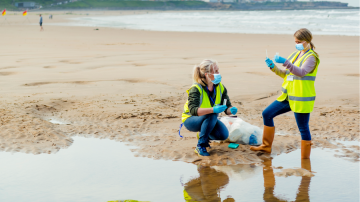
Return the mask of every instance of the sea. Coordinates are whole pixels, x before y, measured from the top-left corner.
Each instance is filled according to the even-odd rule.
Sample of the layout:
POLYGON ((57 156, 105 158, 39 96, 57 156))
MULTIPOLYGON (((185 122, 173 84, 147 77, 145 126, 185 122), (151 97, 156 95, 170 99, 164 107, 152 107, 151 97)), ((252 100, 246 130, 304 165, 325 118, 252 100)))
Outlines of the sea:
POLYGON ((107 27, 142 30, 161 31, 192 32, 236 33, 255 34, 292 34, 297 30, 301 28, 308 28, 313 34, 322 35, 336 35, 359 36, 360 22, 360 16, 359 9, 330 9, 328 10, 285 10, 263 11, 190 11, 176 12, 162 11, 156 12, 150 11, 146 13, 118 16, 91 16, 71 18, 70 24, 76 26, 107 27))

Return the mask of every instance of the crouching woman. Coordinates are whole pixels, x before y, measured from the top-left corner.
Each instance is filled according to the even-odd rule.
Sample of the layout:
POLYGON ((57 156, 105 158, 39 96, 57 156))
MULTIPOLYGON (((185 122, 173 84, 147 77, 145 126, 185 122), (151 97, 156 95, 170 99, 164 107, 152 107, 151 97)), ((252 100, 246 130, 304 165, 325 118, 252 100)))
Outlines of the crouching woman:
POLYGON ((225 87, 221 82, 221 76, 219 72, 219 68, 216 61, 209 60, 205 60, 194 67, 193 76, 194 83, 187 92, 188 94, 188 100, 184 106, 184 110, 182 116, 182 122, 189 131, 197 132, 198 142, 195 152, 200 156, 210 156, 206 148, 210 147, 209 140, 225 140, 229 137, 229 132, 224 124, 218 120, 218 114, 224 112, 228 115, 237 113, 237 108, 232 106, 225 87), (225 98, 226 100, 226 105, 223 105, 225 98))

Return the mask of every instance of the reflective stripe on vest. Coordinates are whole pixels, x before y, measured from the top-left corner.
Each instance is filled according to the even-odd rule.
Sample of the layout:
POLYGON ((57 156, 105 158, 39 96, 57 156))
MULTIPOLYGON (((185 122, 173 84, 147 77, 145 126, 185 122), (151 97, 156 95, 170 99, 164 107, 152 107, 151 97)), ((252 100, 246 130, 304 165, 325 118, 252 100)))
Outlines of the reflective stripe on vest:
MULTIPOLYGON (((199 108, 201 106, 203 99, 203 94, 204 92, 202 86, 198 83, 194 83, 194 85, 196 85, 200 88, 202 92, 200 92, 201 96, 200 97, 200 101, 199 108)), ((185 111, 184 112, 185 114, 185 111)))
POLYGON ((289 98, 289 100, 296 101, 315 101, 316 96, 312 97, 300 97, 292 96, 288 96, 289 98))
POLYGON ((290 61, 293 59, 297 52, 296 50, 288 59, 290 61))
POLYGON ((315 81, 316 76, 305 76, 303 77, 293 76, 293 79, 296 80, 304 80, 315 81))
POLYGON ((312 54, 312 53, 310 50, 308 53, 301 57, 303 57, 303 58, 300 62, 299 68, 300 67, 301 67, 303 63, 308 56, 312 54))
POLYGON ((282 87, 282 91, 283 93, 287 93, 287 89, 286 89, 282 87))

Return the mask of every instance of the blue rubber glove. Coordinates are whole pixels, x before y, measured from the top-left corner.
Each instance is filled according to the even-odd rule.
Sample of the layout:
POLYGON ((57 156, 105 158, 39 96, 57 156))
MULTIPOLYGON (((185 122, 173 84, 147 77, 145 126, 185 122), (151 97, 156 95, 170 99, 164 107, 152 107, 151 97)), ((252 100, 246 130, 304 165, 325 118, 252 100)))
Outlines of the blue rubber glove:
POLYGON ((214 106, 213 109, 213 113, 219 113, 224 112, 227 108, 227 106, 225 105, 217 105, 219 106, 214 106))
POLYGON ((237 113, 238 109, 235 107, 234 107, 230 108, 230 110, 231 114, 235 115, 237 113))
POLYGON ((272 69, 273 67, 274 69, 274 64, 272 60, 271 60, 267 57, 265 61, 268 67, 272 69))
POLYGON ((286 58, 280 57, 282 56, 275 55, 274 58, 275 62, 280 63, 282 64, 286 62, 286 58))

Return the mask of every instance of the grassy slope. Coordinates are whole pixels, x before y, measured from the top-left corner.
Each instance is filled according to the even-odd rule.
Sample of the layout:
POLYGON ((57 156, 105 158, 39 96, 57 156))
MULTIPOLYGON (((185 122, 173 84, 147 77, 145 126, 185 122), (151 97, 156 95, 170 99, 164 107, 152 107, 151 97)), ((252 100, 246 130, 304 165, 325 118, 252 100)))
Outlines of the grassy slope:
MULTIPOLYGON (((83 0, 76 2, 50 7, 50 4, 56 3, 56 0, 28 0, 34 2, 35 2, 43 6, 43 8, 81 8, 119 8, 123 7, 130 8, 162 7, 166 5, 166 6, 177 7, 192 7, 207 6, 208 4, 204 2, 200 1, 167 1, 166 3, 159 1, 150 1, 128 0, 127 1, 121 0, 83 0)), ((14 5, 12 0, 0 0, 0 10, 5 8, 9 10, 18 10, 14 5)), ((18 0, 14 1, 18 3, 18 0)))
MULTIPOLYGON (((201 1, 165 1, 167 2, 159 1, 150 1, 128 0, 83 0, 76 2, 50 7, 50 4, 56 3, 56 0, 29 0, 37 3, 43 6, 44 9, 50 8, 51 9, 75 9, 98 8, 133 8, 137 9, 146 8, 163 8, 168 7, 177 8, 202 8, 211 7, 208 3, 201 1)), ((259 6, 264 7, 270 7, 295 6, 299 6, 309 4, 309 2, 296 2, 292 3, 288 2, 267 2, 263 3, 249 3, 234 5, 234 8, 259 6)), ((9 10, 18 10, 13 4, 13 0, 0 0, 0 10, 5 8, 9 10)), ((324 2, 324 4, 336 4, 339 2, 324 2)), ((314 4, 317 4, 321 2, 311 2, 314 4)))
POLYGON ((57 6, 57 7, 64 8, 105 8, 124 7, 159 7, 164 5, 164 3, 162 2, 139 1, 105 1, 87 0, 83 0, 83 1, 71 3, 66 4, 57 6))
POLYGON ((5 9, 12 10, 17 8, 11 3, 14 1, 10 0, 0 0, 0 10, 3 11, 1 10, 5 9))
POLYGON ((14 0, 0 0, 0 8, 1 10, 5 8, 9 10, 17 10, 17 6, 16 8, 13 2, 35 2, 43 6, 45 6, 50 5, 50 4, 55 2, 55 0, 26 0, 22 1, 18 0, 12 1, 14 0))
POLYGON ((123 7, 130 8, 134 7, 132 8, 161 7, 165 6, 180 7, 190 7, 207 6, 208 4, 204 2, 200 1, 167 1, 166 3, 159 1, 134 1, 112 0, 101 0, 103 1, 95 0, 84 0, 78 2, 70 3, 58 6, 58 7, 63 8, 119 8, 123 7))

